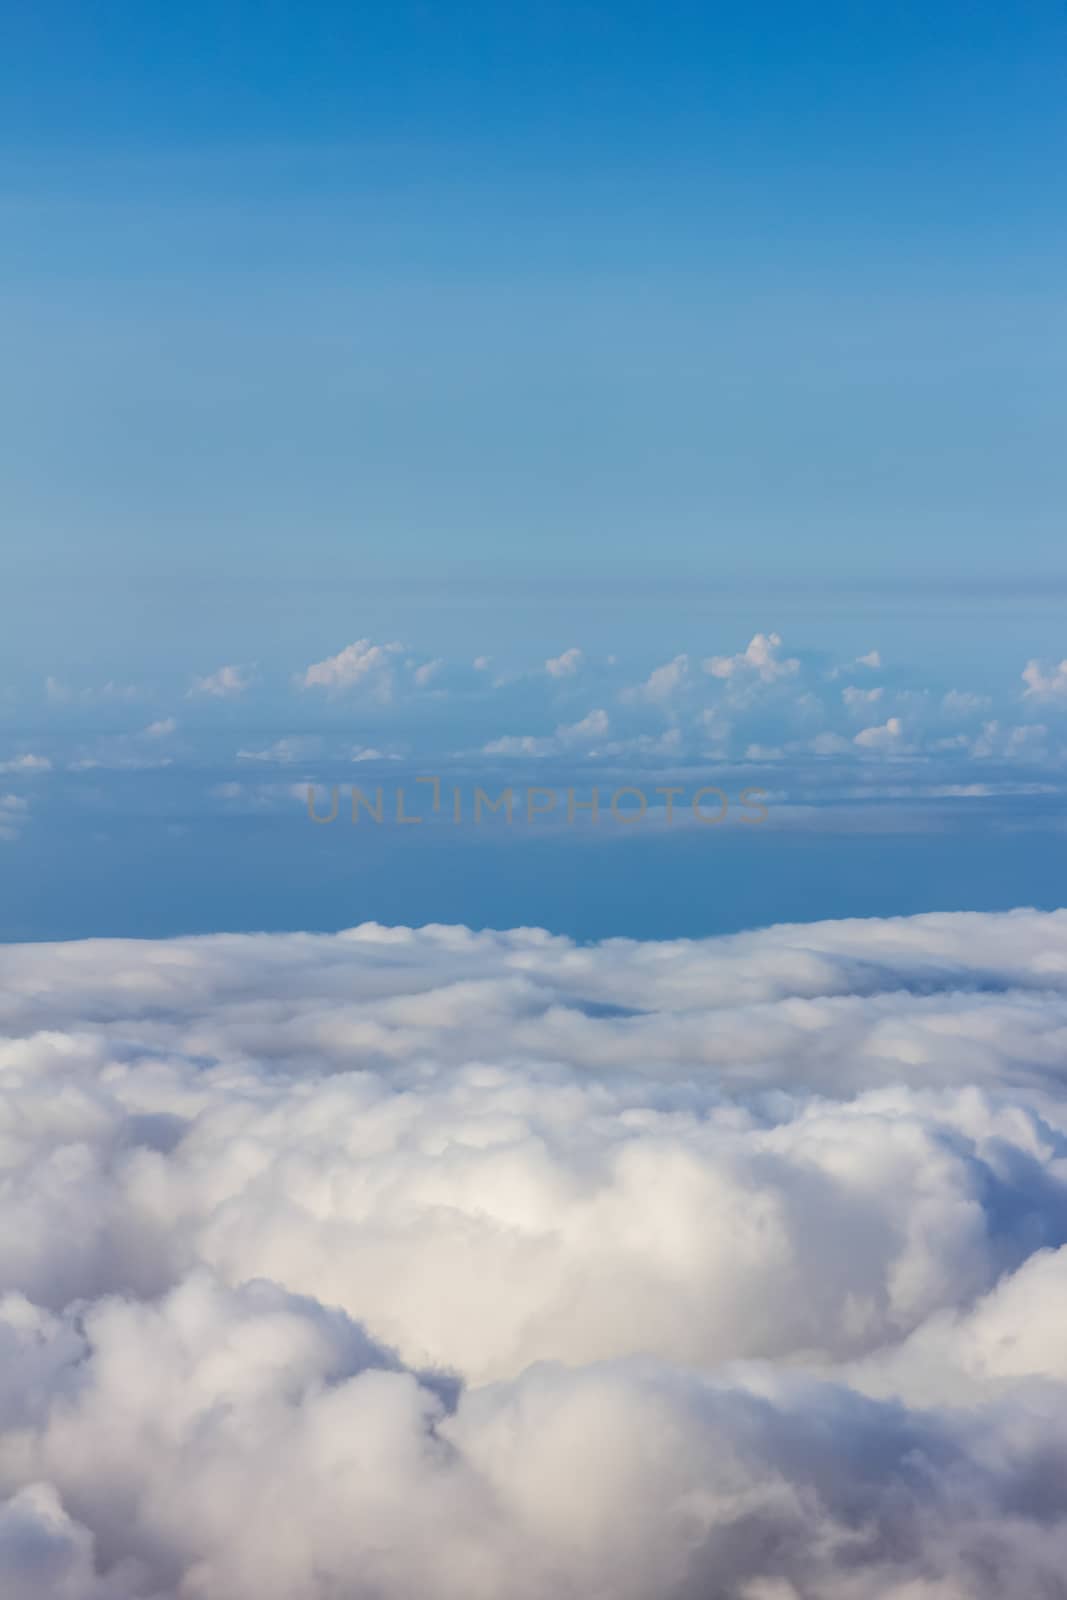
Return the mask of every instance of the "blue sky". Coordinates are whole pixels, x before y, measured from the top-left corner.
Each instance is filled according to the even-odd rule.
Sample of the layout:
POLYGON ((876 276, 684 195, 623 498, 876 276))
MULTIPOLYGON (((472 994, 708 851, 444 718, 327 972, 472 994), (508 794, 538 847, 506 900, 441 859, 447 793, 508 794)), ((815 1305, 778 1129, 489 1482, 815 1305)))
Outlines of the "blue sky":
MULTIPOLYGON (((1064 757, 1064 319, 1062 315, 1065 18, 1055 5, 994 6, 281 5, 45 5, 7 15, 0 71, 0 424, 5 580, 0 591, 0 755, 20 894, 50 872, 44 817, 65 817, 73 851, 40 918, 17 911, 12 929, 82 928, 100 893, 81 881, 90 842, 135 897, 145 873, 122 863, 130 815, 143 818, 170 900, 190 869, 166 854, 193 817, 221 829, 228 784, 262 811, 243 750, 286 750, 284 781, 334 780, 351 747, 462 764, 500 741, 533 740, 534 761, 623 764, 673 728, 672 762, 776 762, 784 803, 809 805, 813 789, 846 807, 856 761, 886 790, 954 808, 979 763, 992 827, 1047 830, 1064 757), (404 647, 387 702, 352 681, 336 698, 303 691, 300 675, 359 641, 404 647), (797 674, 737 689, 700 665, 774 631, 797 674), (883 665, 865 721, 842 698, 848 665, 875 648, 883 665), (685 656, 688 676, 670 705, 632 698, 648 674, 685 656), (248 684, 235 696, 190 696, 190 685, 229 666, 248 684), (602 713, 615 755, 556 732, 602 713), (571 648, 584 654, 573 684, 546 680, 544 663, 571 648), (143 755, 170 748, 163 789, 143 755), (706 714, 730 722, 729 735, 706 739, 706 714), (412 675, 440 659, 432 690, 412 675)), ((428 912, 499 916, 492 872, 444 869, 428 912)), ((938 895, 1001 904, 1014 882, 967 849, 938 895)), ((194 923, 254 926, 261 900, 226 899, 206 872, 194 923)), ((268 920, 337 920, 324 876, 318 896, 276 894, 268 920)), ((415 867, 381 881, 374 914, 408 913, 415 867)), ((937 874, 895 865, 869 880, 909 901, 937 874)), ((727 924, 774 912, 764 889, 723 912, 727 924)), ((273 837, 248 859, 251 879, 287 852, 273 837)), ((536 902, 531 874, 512 898, 520 919, 536 902)), ((1031 851, 1033 886, 1054 892, 1031 851)), ((595 931, 611 931, 604 887, 595 931)))
POLYGON ((1060 575, 1063 216, 1054 200, 1064 159, 1063 18, 1056 6, 535 6, 45 6, 7 17, 3 68, 4 432, 8 506, 31 573, 63 564, 94 585, 178 573, 352 586, 422 569, 579 575, 677 566, 705 577, 926 578, 1060 575))

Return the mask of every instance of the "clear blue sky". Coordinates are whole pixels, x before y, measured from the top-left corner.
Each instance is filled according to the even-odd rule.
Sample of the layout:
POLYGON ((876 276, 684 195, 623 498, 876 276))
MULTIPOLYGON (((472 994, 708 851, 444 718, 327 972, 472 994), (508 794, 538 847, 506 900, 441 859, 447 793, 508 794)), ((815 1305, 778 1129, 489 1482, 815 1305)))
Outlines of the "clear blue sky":
POLYGON ((7 8, 0 53, 1 457, 11 579, 0 607, 5 665, 181 646, 195 632, 208 660, 247 651, 251 611, 290 594, 326 650, 361 632, 361 608, 417 621, 408 580, 483 583, 530 575, 559 594, 630 583, 636 609, 644 576, 699 582, 937 585, 950 581, 1038 589, 1067 574, 1063 543, 1065 23, 1059 4, 405 4, 44 4, 7 8))

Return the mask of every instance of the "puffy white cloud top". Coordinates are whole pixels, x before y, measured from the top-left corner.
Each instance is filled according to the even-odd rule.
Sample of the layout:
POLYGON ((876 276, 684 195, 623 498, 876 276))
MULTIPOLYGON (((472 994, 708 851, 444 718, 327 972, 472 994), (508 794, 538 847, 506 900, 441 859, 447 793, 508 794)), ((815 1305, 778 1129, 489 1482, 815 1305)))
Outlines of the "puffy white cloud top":
POLYGON ((1063 1593, 1067 1532, 1067 913, 1020 912, 786 927, 708 942, 575 944, 543 933, 364 927, 338 934, 13 946, 0 951, 0 1586, 4 1600, 933 1600, 1044 1600, 1063 1593))

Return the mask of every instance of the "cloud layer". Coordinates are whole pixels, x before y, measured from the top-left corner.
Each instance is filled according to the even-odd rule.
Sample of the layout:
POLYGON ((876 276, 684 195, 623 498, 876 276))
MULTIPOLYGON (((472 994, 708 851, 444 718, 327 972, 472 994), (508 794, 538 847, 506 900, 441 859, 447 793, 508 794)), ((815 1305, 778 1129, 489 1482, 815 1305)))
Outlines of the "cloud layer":
POLYGON ((0 951, 0 1590, 7 1600, 362 1600, 596 1597, 600 1600, 975 1600, 1053 1596, 1067 1557, 1067 1097, 1067 913, 1016 912, 784 927, 718 941, 580 946, 544 933, 362 927, 348 933, 10 947, 0 951))

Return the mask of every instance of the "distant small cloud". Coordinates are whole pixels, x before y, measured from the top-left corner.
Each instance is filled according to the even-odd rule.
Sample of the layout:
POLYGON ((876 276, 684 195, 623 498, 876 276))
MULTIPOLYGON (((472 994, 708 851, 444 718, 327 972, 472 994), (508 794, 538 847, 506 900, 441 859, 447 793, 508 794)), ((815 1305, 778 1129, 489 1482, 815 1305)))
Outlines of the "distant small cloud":
POLYGON ((52 761, 45 757, 30 753, 25 753, 0 763, 0 773, 17 774, 30 774, 48 771, 52 769, 52 761))
POLYGON ((281 738, 269 746, 259 750, 247 749, 239 749, 236 756, 239 760, 281 764, 285 765, 301 760, 307 760, 315 754, 319 746, 319 740, 314 737, 289 736, 281 738))
POLYGON ((991 720, 982 725, 981 734, 971 743, 971 755, 979 759, 995 758, 1028 761, 1039 760, 1047 754, 1046 748, 1049 730, 1045 724, 1023 724, 1012 727, 1005 727, 997 720, 991 720))
POLYGON ((83 772, 95 770, 122 771, 145 771, 165 768, 174 765, 173 757, 152 757, 134 754, 121 754, 121 746, 119 751, 106 753, 100 756, 89 756, 77 758, 68 764, 67 770, 71 772, 83 772))
POLYGON ((55 677, 50 675, 45 678, 45 691, 48 701, 57 704, 81 704, 88 705, 117 700, 130 701, 138 699, 142 691, 135 686, 119 684, 110 680, 101 686, 76 689, 55 677))
POLYGON ((673 726, 654 734, 645 733, 605 743, 589 754, 613 758, 621 758, 645 761, 665 758, 676 759, 682 749, 682 734, 678 726, 673 726))
POLYGON ((177 728, 177 722, 172 716, 152 722, 143 731, 143 736, 150 738, 165 738, 173 734, 177 728))
POLYGON ((855 709, 877 703, 882 697, 884 692, 883 687, 877 687, 865 690, 854 686, 850 686, 842 689, 842 700, 848 708, 855 709))
POLYGON ((580 742, 587 739, 600 739, 608 734, 610 727, 609 717, 604 709, 598 708, 591 711, 582 719, 574 724, 562 726, 557 729, 557 737, 568 742, 580 742))
POLYGON ((835 679, 854 672, 856 668, 863 668, 873 670, 879 670, 883 664, 880 652, 875 648, 865 654, 855 657, 851 662, 833 667, 828 674, 828 678, 835 679))
MULTIPOLYGON (((610 732, 610 720, 605 709, 596 708, 576 723, 559 725, 551 736, 522 735, 506 736, 489 742, 483 748, 483 754, 540 757, 559 753, 602 740, 610 732)), ((595 749, 586 748, 582 754, 596 754, 595 749)))
POLYGON ((17 837, 25 820, 28 809, 28 802, 22 797, 10 794, 0 794, 0 840, 10 841, 17 837))
POLYGON ((355 746, 350 753, 349 759, 354 763, 365 762, 396 761, 401 758, 395 753, 380 750, 374 747, 367 747, 355 746))
POLYGON ((955 690, 950 690, 941 698, 941 708, 947 715, 956 716, 976 715, 988 710, 993 703, 990 696, 955 690))
POLYGON ((1028 662, 1021 675, 1025 683, 1024 698, 1055 699, 1067 699, 1067 659, 1062 660, 1047 671, 1036 658, 1028 662))
POLYGON ((439 675, 445 665, 444 658, 438 658, 428 661, 416 667, 413 672, 414 683, 419 687, 426 687, 439 675))
POLYGON ((829 731, 825 731, 812 738, 808 747, 813 754, 821 756, 841 755, 851 750, 850 741, 843 736, 829 731))
POLYGON ((551 754, 556 748, 554 740, 548 736, 518 735, 505 735, 486 743, 482 748, 482 753, 489 755, 520 756, 543 756, 551 754))
POLYGON ((474 670, 481 672, 488 671, 491 665, 491 657, 487 655, 480 655, 474 659, 472 664, 474 670))
POLYGON ((663 704, 667 702, 689 682, 689 657, 683 653, 653 670, 643 683, 622 691, 619 699, 625 703, 640 703, 663 704))
POLYGON ((903 736, 903 727, 900 717, 889 717, 884 725, 869 727, 856 734, 853 742, 861 748, 875 750, 891 750, 899 747, 903 736))
POLYGON ((253 680, 250 670, 235 664, 222 666, 212 673, 196 678, 188 693, 188 697, 205 696, 217 698, 233 698, 245 693, 253 680))
POLYGON ((544 667, 547 674, 554 678, 561 678, 575 675, 584 663, 584 655, 581 649, 577 647, 571 647, 554 658, 548 658, 545 662, 544 667))
POLYGON ((261 782, 247 783, 228 781, 211 788, 208 793, 211 798, 224 802, 227 810, 243 813, 269 813, 289 809, 294 798, 306 802, 308 786, 307 782, 261 782))

